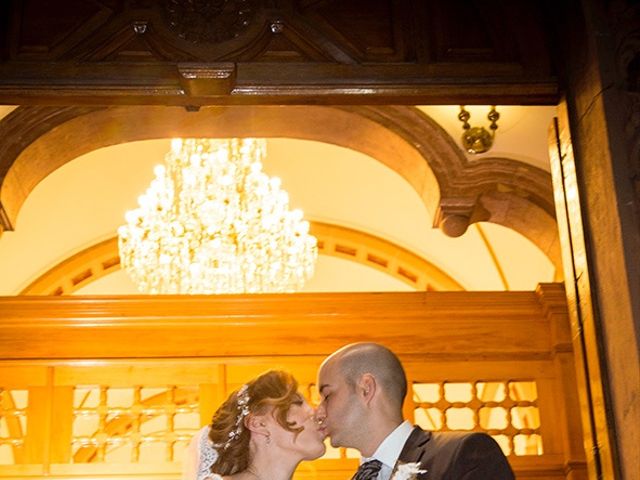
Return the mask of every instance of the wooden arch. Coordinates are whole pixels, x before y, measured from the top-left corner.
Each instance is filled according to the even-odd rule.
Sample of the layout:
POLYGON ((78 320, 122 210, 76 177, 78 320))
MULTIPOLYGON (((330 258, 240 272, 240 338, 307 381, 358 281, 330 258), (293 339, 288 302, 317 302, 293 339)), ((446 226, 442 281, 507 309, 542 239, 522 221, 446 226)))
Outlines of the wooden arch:
MULTIPOLYGON (((338 225, 311 221, 311 233, 317 238, 319 254, 345 259, 380 271, 401 281, 418 291, 459 291, 464 289, 457 281, 433 264, 414 253, 404 248, 379 237, 338 225)), ((121 268, 117 236, 88 247, 48 270, 20 293, 20 295, 70 295, 86 285, 121 268)))
POLYGON ((465 232, 469 224, 479 221, 498 223, 521 233, 539 247, 553 261, 559 276, 562 271, 551 179, 547 172, 522 162, 501 158, 485 159, 481 162, 469 162, 450 136, 428 116, 415 107, 401 106, 240 106, 206 107, 193 111, 180 107, 154 106, 122 106, 118 107, 19 107, 0 122, 0 138, 5 139, 0 147, 0 229, 13 230, 21 205, 36 184, 57 168, 85 153, 103 147, 139 140, 187 136, 227 137, 234 136, 285 137, 326 142, 365 153, 398 173, 415 189, 434 218, 434 224, 450 236, 459 236, 465 232))

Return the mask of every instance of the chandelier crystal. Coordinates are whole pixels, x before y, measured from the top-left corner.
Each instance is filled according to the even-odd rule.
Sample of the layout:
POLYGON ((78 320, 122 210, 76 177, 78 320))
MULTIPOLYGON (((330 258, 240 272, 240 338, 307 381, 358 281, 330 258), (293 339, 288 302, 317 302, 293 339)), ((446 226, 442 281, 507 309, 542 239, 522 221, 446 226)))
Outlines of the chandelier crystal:
POLYGON ((262 161, 266 152, 266 141, 262 139, 174 139, 170 150, 165 157, 165 164, 154 167, 155 178, 145 193, 138 198, 139 207, 126 213, 126 224, 118 229, 121 264, 142 292, 153 294, 200 294, 288 292, 299 290, 313 274, 317 257, 317 241, 309 232, 309 223, 303 219, 302 211, 289 209, 288 194, 280 188, 280 180, 275 177, 269 178, 262 170, 262 161))

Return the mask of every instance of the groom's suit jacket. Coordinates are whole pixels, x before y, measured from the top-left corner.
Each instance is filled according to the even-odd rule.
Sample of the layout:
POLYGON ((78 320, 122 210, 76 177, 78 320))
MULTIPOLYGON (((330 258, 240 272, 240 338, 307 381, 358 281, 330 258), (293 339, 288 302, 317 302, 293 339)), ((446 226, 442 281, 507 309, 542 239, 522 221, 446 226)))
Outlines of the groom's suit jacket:
POLYGON ((485 433, 445 432, 426 432, 419 427, 414 427, 402 450, 395 468, 402 463, 419 462, 426 473, 417 476, 417 480, 513 480, 515 477, 503 453, 495 440, 485 433))

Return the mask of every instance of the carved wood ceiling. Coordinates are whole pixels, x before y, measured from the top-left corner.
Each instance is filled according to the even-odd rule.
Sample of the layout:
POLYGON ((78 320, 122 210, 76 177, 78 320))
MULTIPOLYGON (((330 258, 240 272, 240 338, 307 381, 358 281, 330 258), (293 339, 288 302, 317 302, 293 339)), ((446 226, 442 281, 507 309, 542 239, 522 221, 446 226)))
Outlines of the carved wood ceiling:
POLYGON ((437 227, 450 236, 460 235, 477 222, 490 221, 526 235, 558 268, 560 261, 549 176, 537 160, 531 163, 506 155, 485 156, 481 162, 470 161, 441 127, 417 108, 402 105, 495 103, 500 104, 556 104, 559 90, 549 46, 546 4, 534 2, 501 0, 493 3, 459 0, 239 0, 213 1, 165 0, 107 0, 58 2, 9 0, 0 4, 0 65, 0 104, 22 105, 0 122, 0 224, 5 231, 13 228, 22 205, 37 184, 69 162, 95 149, 124 142, 184 135, 254 135, 314 140, 340 145, 370 156, 400 175, 419 197, 437 227))
POLYGON ((0 4, 0 28, 8 34, 0 38, 0 103, 101 103, 202 105, 240 103, 384 103, 557 103, 558 89, 548 45, 543 3, 515 1, 483 2, 423 0, 228 0, 224 2, 179 0, 89 1, 76 0, 52 3, 44 0, 12 1, 0 4))

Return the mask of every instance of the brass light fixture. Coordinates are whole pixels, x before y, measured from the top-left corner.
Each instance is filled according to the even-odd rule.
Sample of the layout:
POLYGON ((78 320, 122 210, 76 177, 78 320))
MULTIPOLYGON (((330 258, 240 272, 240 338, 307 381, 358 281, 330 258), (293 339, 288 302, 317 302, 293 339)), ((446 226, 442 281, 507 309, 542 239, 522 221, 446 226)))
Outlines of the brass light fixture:
POLYGON ((478 154, 487 152, 492 147, 496 131, 498 127, 497 122, 501 115, 497 111, 495 106, 492 106, 487 116, 488 120, 491 122, 489 126, 490 132, 483 127, 471 127, 469 123, 470 113, 461 104, 458 118, 463 124, 463 134, 461 139, 464 149, 471 154, 478 154))

